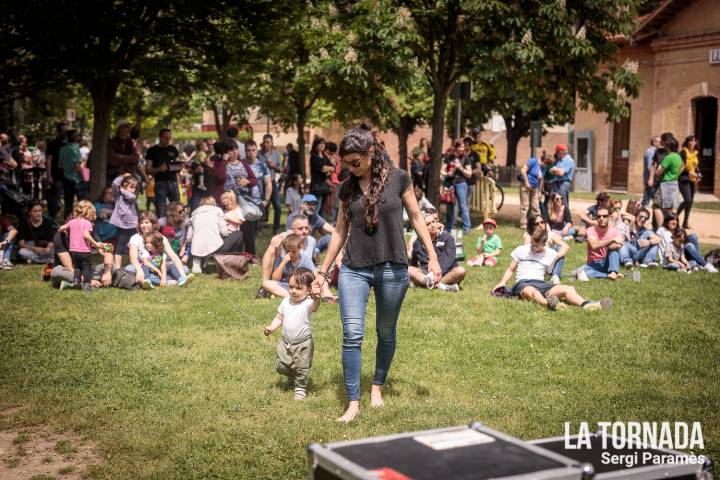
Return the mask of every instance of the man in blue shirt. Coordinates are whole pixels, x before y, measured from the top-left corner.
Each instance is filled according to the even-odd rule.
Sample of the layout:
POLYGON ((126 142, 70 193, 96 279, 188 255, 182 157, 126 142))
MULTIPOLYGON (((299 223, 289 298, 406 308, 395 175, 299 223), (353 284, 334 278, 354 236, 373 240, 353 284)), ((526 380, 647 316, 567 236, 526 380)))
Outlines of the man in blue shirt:
POLYGON ((575 162, 568 153, 568 147, 563 144, 557 144, 555 150, 555 156, 556 162, 549 171, 554 177, 551 192, 556 191, 562 195, 565 203, 566 208, 569 208, 569 196, 575 169, 575 162))
POLYGON ((59 165, 62 170, 63 177, 64 201, 65 205, 64 210, 64 218, 67 219, 73 210, 73 203, 75 196, 79 200, 85 199, 84 187, 81 176, 81 168, 82 156, 79 147, 80 136, 76 130, 70 130, 67 134, 68 142, 59 151, 59 165))
POLYGON ((544 154, 539 160, 533 156, 521 169, 522 183, 520 187, 520 227, 525 230, 527 226, 527 221, 529 217, 536 217, 541 214, 539 200, 544 172, 545 166, 549 165, 551 161, 551 157, 544 154))
POLYGON ((644 192, 641 204, 643 207, 647 207, 654 196, 657 189, 657 185, 654 181, 654 160, 657 150, 661 145, 661 139, 658 135, 651 139, 650 146, 646 151, 643 158, 643 178, 644 192))

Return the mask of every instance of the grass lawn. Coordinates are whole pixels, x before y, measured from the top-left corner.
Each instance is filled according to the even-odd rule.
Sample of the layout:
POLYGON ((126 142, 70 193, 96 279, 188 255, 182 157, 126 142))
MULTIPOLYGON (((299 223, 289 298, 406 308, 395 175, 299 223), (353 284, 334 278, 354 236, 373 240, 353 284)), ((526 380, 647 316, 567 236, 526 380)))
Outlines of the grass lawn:
MULTIPOLYGON (((12 420, 28 425, 45 423, 58 430, 73 430, 98 442, 107 462, 90 473, 91 479, 306 478, 305 447, 312 442, 327 442, 481 421, 494 428, 525 439, 561 435, 564 421, 659 421, 702 422, 706 449, 703 453, 720 457, 720 275, 642 271, 642 281, 599 281, 575 286, 588 298, 614 297, 615 309, 592 313, 576 309, 553 313, 521 301, 492 299, 488 293, 509 262, 509 252, 520 240, 520 230, 502 224, 499 232, 507 248, 496 269, 472 269, 458 294, 409 290, 399 322, 398 348, 386 391, 386 407, 372 412, 368 402, 374 362, 373 301, 368 309, 368 334, 364 345, 362 414, 348 427, 334 422, 346 404, 340 359, 341 327, 337 306, 323 305, 314 320, 315 355, 307 401, 295 403, 284 379, 273 371, 275 341, 262 337, 260 323, 270 323, 279 301, 253 299, 261 277, 257 267, 245 282, 223 282, 206 275, 187 288, 132 292, 113 289, 91 293, 53 290, 39 279, 41 268, 26 266, 0 272, 0 410, 21 406, 12 420)), ((573 245, 566 271, 577 266, 584 258, 584 245, 573 245)), ((475 233, 464 240, 469 252, 476 239, 475 233)))
POLYGON ((695 202, 693 205, 693 209, 708 210, 720 210, 720 202, 695 202))

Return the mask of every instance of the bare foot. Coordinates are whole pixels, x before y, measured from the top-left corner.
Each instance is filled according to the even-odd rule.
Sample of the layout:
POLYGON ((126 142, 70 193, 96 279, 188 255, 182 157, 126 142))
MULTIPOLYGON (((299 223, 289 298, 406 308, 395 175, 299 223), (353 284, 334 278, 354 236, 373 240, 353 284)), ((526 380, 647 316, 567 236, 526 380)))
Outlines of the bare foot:
POLYGON ((382 386, 373 384, 371 390, 371 406, 376 408, 384 406, 384 402, 382 396, 382 386))
POLYGON ((360 412, 359 405, 359 401, 350 401, 348 407, 346 411, 342 416, 337 419, 338 422, 348 423, 354 420, 360 412))

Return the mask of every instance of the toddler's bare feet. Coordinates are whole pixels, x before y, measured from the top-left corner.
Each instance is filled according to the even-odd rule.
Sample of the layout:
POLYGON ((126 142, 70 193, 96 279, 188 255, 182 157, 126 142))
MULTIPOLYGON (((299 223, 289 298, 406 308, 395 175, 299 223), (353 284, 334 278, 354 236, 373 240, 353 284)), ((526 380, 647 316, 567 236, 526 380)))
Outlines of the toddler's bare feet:
POLYGON ((371 406, 376 408, 384 406, 384 402, 382 396, 382 386, 373 384, 371 388, 371 406))
POLYGON ((338 422, 348 423, 354 420, 360 412, 359 405, 359 401, 350 401, 348 407, 346 411, 342 416, 337 419, 338 422))

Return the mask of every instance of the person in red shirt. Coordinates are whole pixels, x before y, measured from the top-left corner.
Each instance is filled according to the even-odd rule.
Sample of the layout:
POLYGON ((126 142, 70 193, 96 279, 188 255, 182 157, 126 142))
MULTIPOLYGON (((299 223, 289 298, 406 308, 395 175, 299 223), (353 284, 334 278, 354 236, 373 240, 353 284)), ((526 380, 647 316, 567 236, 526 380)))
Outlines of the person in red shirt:
POLYGON ((622 233, 609 225, 610 217, 609 209, 604 206, 598 206, 596 213, 597 224, 590 227, 586 230, 587 246, 587 264, 578 269, 577 278, 581 281, 587 281, 591 278, 608 278, 612 280, 624 277, 619 271, 620 261, 620 250, 624 243, 624 237, 622 233))

